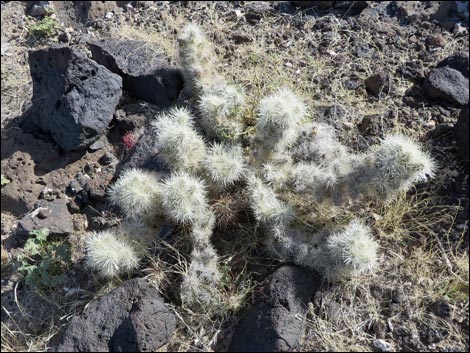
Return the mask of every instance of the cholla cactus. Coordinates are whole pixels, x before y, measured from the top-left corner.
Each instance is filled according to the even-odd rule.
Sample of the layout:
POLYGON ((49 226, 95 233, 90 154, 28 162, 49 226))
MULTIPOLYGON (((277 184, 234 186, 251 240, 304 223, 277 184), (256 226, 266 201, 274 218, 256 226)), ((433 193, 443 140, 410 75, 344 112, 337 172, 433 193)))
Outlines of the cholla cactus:
POLYGON ((262 182, 258 177, 252 176, 249 181, 248 191, 251 199, 252 207, 255 217, 259 221, 265 223, 287 223, 293 216, 293 212, 289 206, 277 198, 273 190, 262 182))
POLYGON ((145 248, 156 236, 157 220, 163 215, 190 232, 193 246, 191 262, 182 281, 181 294, 184 305, 206 305, 218 300, 218 289, 221 276, 217 266, 218 256, 210 241, 217 214, 230 223, 234 218, 231 206, 235 186, 246 187, 239 195, 247 195, 254 216, 268 236, 269 249, 278 257, 316 270, 332 281, 374 269, 378 262, 378 245, 368 227, 356 219, 340 230, 333 217, 343 210, 342 219, 349 219, 355 207, 360 207, 363 197, 386 201, 434 175, 435 166, 429 155, 410 139, 401 135, 387 136, 380 145, 372 146, 366 153, 353 153, 337 138, 333 126, 309 120, 305 103, 288 88, 282 88, 259 102, 255 139, 243 139, 250 131, 245 131, 243 117, 247 100, 242 89, 229 83, 216 72, 216 57, 212 46, 198 26, 191 24, 184 29, 179 41, 181 62, 185 79, 198 113, 195 120, 187 108, 174 108, 158 117, 153 123, 159 152, 172 171, 172 176, 161 182, 153 174, 137 170, 126 171, 109 191, 111 202, 120 206, 130 223, 112 232, 94 233, 87 242, 87 263, 105 277, 115 276, 136 269, 140 254, 135 245, 145 248), (195 129, 196 123, 213 144, 209 147, 195 129), (253 154, 244 157, 242 146, 250 145, 253 154))
POLYGON ((299 133, 299 124, 306 116, 306 107, 302 100, 297 97, 289 88, 281 88, 275 93, 261 100, 259 108, 259 116, 256 127, 256 140, 260 149, 258 158, 266 159, 274 152, 283 152, 285 148, 295 142, 299 133))
POLYGON ((332 280, 372 270, 377 266, 378 260, 377 249, 378 251, 378 245, 371 235, 371 230, 359 221, 354 220, 341 232, 334 234, 327 239, 326 250, 327 255, 324 261, 324 267, 322 271, 326 277, 332 280))
POLYGON ((221 86, 204 90, 199 101, 199 110, 201 114, 201 124, 209 137, 221 140, 238 140, 242 133, 244 127, 242 114, 245 108, 245 96, 242 89, 231 85, 221 85, 221 86))
POLYGON ((215 69, 217 60, 215 54, 212 43, 207 40, 206 36, 202 30, 198 25, 191 23, 184 28, 182 34, 179 39, 179 55, 185 81, 186 85, 186 90, 196 96, 200 94, 201 90, 216 86, 220 83, 224 79, 216 73, 215 69))
POLYGON ((203 162, 205 169, 214 185, 224 187, 231 185, 241 178, 246 169, 244 164, 243 151, 241 146, 231 146, 223 144, 214 143, 210 149, 208 154, 203 162))
POLYGON ((195 130, 193 124, 193 119, 189 111, 185 108, 173 108, 167 114, 163 114, 156 119, 152 124, 156 131, 156 145, 163 158, 172 169, 176 171, 196 171, 200 168, 200 164, 205 154, 205 145, 203 139, 195 130))
POLYGON ((434 176, 435 164, 428 154, 421 150, 421 148, 409 138, 402 135, 390 135, 385 138, 379 146, 374 146, 369 153, 365 156, 363 165, 360 171, 362 175, 357 176, 358 184, 363 193, 372 197, 389 200, 394 197, 397 193, 408 190, 415 184, 426 180, 434 176))
POLYGON ((214 218, 212 214, 204 225, 198 225, 193 228, 192 235, 194 248, 191 255, 191 263, 183 280, 181 287, 181 297, 184 305, 193 306, 206 306, 212 303, 218 303, 218 286, 221 276, 218 267, 218 257, 216 251, 212 246, 210 240, 214 223, 214 218))
POLYGON ((95 232, 89 233, 86 242, 86 262, 88 266, 99 274, 102 278, 112 278, 123 274, 130 273, 138 267, 139 259, 137 252, 131 243, 114 232, 110 230, 97 233, 95 232))
POLYGON ((112 204, 119 206, 124 213, 126 217, 133 219, 142 219, 149 220, 157 214, 159 210, 158 187, 158 180, 156 176, 149 172, 134 168, 125 171, 111 187, 108 191, 109 198, 112 204))
POLYGON ((202 180, 187 173, 183 172, 175 174, 165 181, 161 187, 161 197, 164 210, 167 215, 174 221, 181 224, 198 224, 206 221, 208 217, 208 206, 206 198, 206 188, 202 180))

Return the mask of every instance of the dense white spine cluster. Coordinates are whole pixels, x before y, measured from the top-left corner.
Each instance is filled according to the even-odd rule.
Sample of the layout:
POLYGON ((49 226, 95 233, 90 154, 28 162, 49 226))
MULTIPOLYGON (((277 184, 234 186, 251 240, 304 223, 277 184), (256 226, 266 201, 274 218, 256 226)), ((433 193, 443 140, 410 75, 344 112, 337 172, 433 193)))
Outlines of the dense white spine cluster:
POLYGON ((98 273, 98 275, 104 278, 113 278, 131 272, 137 268, 139 263, 139 257, 137 252, 131 243, 111 230, 107 230, 102 232, 95 232, 89 233, 86 242, 86 260, 87 266, 98 273))
POLYGON ((205 221, 208 216, 208 206, 206 198, 206 188, 202 180, 185 172, 181 172, 173 175, 162 184, 160 193, 164 211, 174 222, 181 224, 197 224, 205 221))
POLYGON ((322 271, 327 278, 333 280, 339 279, 343 277, 355 275, 372 270, 377 266, 378 260, 377 252, 378 248, 377 242, 373 239, 370 228, 355 219, 342 231, 332 235, 327 239, 326 252, 327 256, 322 271))
POLYGON ((232 146, 224 144, 214 143, 210 149, 203 163, 206 170, 211 180, 214 185, 223 187, 230 186, 241 178, 246 169, 244 164, 243 151, 241 146, 234 145, 232 146))
POLYGON ((203 90, 198 103, 201 116, 201 124, 209 137, 221 140, 238 140, 242 133, 244 127, 242 114, 245 109, 245 96, 243 90, 239 87, 225 84, 209 88, 203 90))
POLYGON ((285 148, 293 144, 296 140, 298 136, 300 123, 306 117, 307 111, 306 107, 303 101, 299 98, 288 88, 281 88, 275 93, 261 100, 259 107, 257 124, 256 125, 256 140, 261 150, 260 156, 270 155, 274 152, 283 152, 285 148))
POLYGON ((206 152, 204 141, 194 128, 193 119, 189 110, 185 108, 172 108, 169 112, 159 116, 152 124, 156 131, 156 145, 162 157, 171 168, 176 171, 196 171, 198 170, 206 152))
POLYGON ((435 164, 431 157, 409 138, 402 135, 398 134, 386 136, 380 145, 374 146, 364 159, 364 165, 362 169, 363 174, 360 179, 361 191, 365 194, 377 198, 390 199, 400 192, 409 190, 414 184, 425 181, 434 176, 435 164))
POLYGON ((223 80, 215 71, 217 61, 212 44, 198 25, 191 23, 184 28, 179 40, 179 55, 186 86, 186 90, 194 95, 198 96, 202 90, 219 84, 217 83, 223 80))
POLYGON ((158 193, 158 180, 156 176, 149 172, 134 168, 125 171, 112 186, 108 190, 109 199, 111 203, 119 207, 127 218, 136 219, 148 219, 154 216, 158 211, 159 206, 158 193))
POLYGON ((258 177, 252 176, 249 181, 248 189, 251 200, 251 204, 255 217, 259 222, 268 223, 287 223, 293 216, 291 208, 286 204, 277 198, 275 192, 258 177))

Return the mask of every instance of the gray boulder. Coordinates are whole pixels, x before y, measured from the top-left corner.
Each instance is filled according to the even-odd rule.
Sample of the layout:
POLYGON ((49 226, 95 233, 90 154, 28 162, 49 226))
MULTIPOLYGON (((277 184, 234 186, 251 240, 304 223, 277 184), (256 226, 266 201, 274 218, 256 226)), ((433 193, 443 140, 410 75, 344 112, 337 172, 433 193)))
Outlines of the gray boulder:
POLYGON ((137 278, 125 282, 120 286, 97 300, 90 303, 82 314, 72 318, 61 339, 61 343, 56 347, 56 351, 81 352, 130 352, 134 351, 143 352, 157 351, 160 347, 167 343, 176 328, 176 317, 165 305, 157 290, 150 286, 144 278, 137 278))
POLYGON ((469 79, 466 77, 459 71, 448 66, 434 68, 429 74, 424 83, 423 87, 426 94, 433 100, 444 101, 456 106, 462 106, 468 104, 469 98, 469 79))
POLYGON ((299 343, 304 328, 307 305, 310 299, 314 294, 319 285, 319 281, 311 271, 295 266, 283 266, 266 279, 260 290, 256 292, 255 303, 244 315, 234 333, 228 351, 235 352, 270 352, 295 350, 299 343))
POLYGON ((145 42, 113 39, 104 40, 89 42, 88 45, 91 50, 93 59, 113 72, 122 76, 123 80, 124 88, 132 96, 155 104, 161 106, 169 106, 177 99, 184 84, 183 78, 179 69, 171 66, 167 58, 150 47, 145 42))
POLYGON ((25 130, 36 132, 38 128, 45 132, 50 133, 55 142, 65 151, 84 149, 97 140, 106 133, 116 107, 122 94, 122 79, 104 67, 89 59, 75 49, 63 46, 58 46, 29 52, 29 62, 33 83, 33 104, 26 114, 22 124, 25 130))

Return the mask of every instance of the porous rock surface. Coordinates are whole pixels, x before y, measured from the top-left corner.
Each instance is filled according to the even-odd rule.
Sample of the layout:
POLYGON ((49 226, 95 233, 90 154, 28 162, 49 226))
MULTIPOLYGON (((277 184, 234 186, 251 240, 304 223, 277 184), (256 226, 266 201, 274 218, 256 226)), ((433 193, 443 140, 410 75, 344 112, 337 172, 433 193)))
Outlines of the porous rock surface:
POLYGON ((99 41, 93 41, 88 43, 92 53, 93 59, 113 72, 122 76, 123 80, 124 88, 132 96, 155 104, 161 106, 169 106, 177 99, 183 86, 183 78, 179 69, 171 66, 167 58, 153 49, 143 42, 129 40, 109 39, 103 39, 99 41))
POLYGON ((234 333, 228 351, 235 352, 261 352, 290 351, 295 350, 300 341, 304 326, 308 303, 318 287, 319 281, 311 271, 295 266, 287 265, 281 267, 265 280, 260 290, 256 292, 255 303, 244 315, 234 333))
POLYGON ((90 303, 82 314, 72 318, 61 339, 61 343, 56 347, 55 351, 82 352, 148 352, 155 351, 168 342, 176 327, 176 317, 165 305, 163 300, 156 289, 150 286, 144 278, 137 278, 125 282, 113 291, 90 303))
POLYGON ((122 94, 122 78, 104 67, 89 59, 76 49, 64 46, 55 46, 30 52, 29 57, 29 62, 33 85, 33 104, 25 115, 22 125, 26 130, 34 132, 38 129, 50 134, 55 142, 65 151, 84 149, 97 140, 106 133, 116 107, 122 94))
POLYGON ((424 82, 424 89, 427 95, 432 99, 447 102, 455 106, 462 106, 469 103, 469 79, 466 77, 459 71, 448 66, 444 66, 442 67, 438 67, 432 70, 424 82))

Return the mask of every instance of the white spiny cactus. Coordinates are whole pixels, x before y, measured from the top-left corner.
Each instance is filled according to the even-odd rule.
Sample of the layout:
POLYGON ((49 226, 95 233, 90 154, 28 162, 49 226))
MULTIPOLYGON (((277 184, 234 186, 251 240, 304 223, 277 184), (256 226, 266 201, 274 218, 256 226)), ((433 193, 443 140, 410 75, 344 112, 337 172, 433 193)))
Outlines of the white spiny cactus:
POLYGON ((159 212, 159 208, 158 191, 159 185, 157 177, 152 173, 138 169, 128 169, 123 173, 113 185, 109 188, 108 193, 111 203, 120 207, 126 217, 134 219, 149 219, 159 212))
POLYGON ((201 124, 209 137, 221 140, 237 140, 242 133, 244 127, 242 114, 245 108, 245 95, 241 88, 230 85, 221 85, 218 87, 204 90, 199 101, 199 110, 201 114, 201 124))
POLYGON ((173 108, 167 113, 160 115, 152 124, 156 131, 156 145, 163 158, 172 169, 176 171, 196 171, 200 168, 200 164, 206 152, 204 141, 194 128, 193 119, 189 110, 185 108, 173 108))
POLYGON ((269 249, 278 257, 313 269, 333 281, 373 270, 378 264, 378 244, 373 238, 371 229, 356 219, 339 231, 331 225, 334 215, 349 216, 365 197, 386 201, 433 176, 435 165, 431 157, 409 138, 402 135, 390 135, 364 153, 353 153, 336 136, 334 128, 329 125, 309 120, 306 105, 291 89, 283 88, 260 100, 257 112, 256 131, 253 139, 244 123, 247 101, 244 90, 228 83, 216 70, 217 62, 214 48, 198 25, 189 24, 179 38, 179 53, 187 90, 193 95, 191 102, 197 105, 197 118, 186 108, 174 108, 158 116, 152 124, 156 134, 156 148, 171 170, 172 175, 162 182, 153 174, 136 169, 127 170, 109 190, 110 201, 121 208, 127 219, 122 226, 114 230, 91 234, 87 240, 87 265, 104 277, 110 278, 131 272, 138 267, 139 258, 157 236, 157 227, 165 216, 189 230, 193 246, 191 262, 182 281, 181 294, 183 305, 208 305, 219 299, 221 274, 218 267, 218 255, 210 240, 216 223, 216 215, 227 214, 226 220, 236 219, 230 211, 230 198, 235 197, 234 186, 247 187, 240 195, 247 195, 255 218, 267 233, 269 249), (195 123, 212 143, 209 147, 196 129, 195 123), (222 198, 222 191, 227 198, 226 204, 213 202, 222 198), (243 153, 251 148, 253 153, 245 157, 243 153))
POLYGON ((275 93, 261 100, 259 107, 258 118, 256 126, 256 138, 260 147, 263 149, 262 154, 277 152, 281 152, 287 147, 295 142, 299 133, 299 124, 306 116, 307 110, 303 101, 298 97, 288 88, 281 88, 275 93))
POLYGON ((375 198, 389 200, 393 198, 397 193, 408 190, 415 184, 425 181, 434 176, 435 164, 431 157, 409 138, 402 135, 389 135, 384 139, 380 145, 373 146, 368 153, 364 156, 362 165, 357 167, 350 180, 357 185, 350 185, 359 189, 355 192, 375 198))
POLYGON ((102 277, 107 278, 111 278, 131 272, 137 268, 139 263, 139 257, 137 252, 131 243, 126 239, 121 237, 111 230, 106 230, 101 232, 95 232, 89 233, 86 242, 86 260, 87 266, 98 273, 102 277))
POLYGON ((291 209, 288 205, 277 198, 272 188, 262 182, 262 180, 257 177, 250 177, 248 189, 251 200, 251 206, 255 216, 258 221, 268 223, 285 223, 293 217, 293 213, 291 209))
POLYGON ((224 80, 215 70, 217 61, 212 43, 207 38, 203 31, 198 25, 191 23, 184 28, 179 40, 179 55, 187 90, 192 93, 198 95, 203 90, 212 87, 218 86, 224 80))
POLYGON ((206 170, 213 184, 223 187, 231 185, 242 177, 245 170, 243 155, 243 151, 241 146, 234 145, 230 146, 225 144, 214 143, 210 149, 203 163, 206 170))
POLYGON ((324 273, 326 277, 333 280, 347 276, 355 275, 372 270, 377 266, 378 260, 377 252, 378 248, 377 242, 373 239, 370 228, 366 226, 357 220, 353 220, 346 226, 344 230, 330 236, 327 240, 327 257, 325 263, 324 273))
POLYGON ((202 180, 185 172, 176 173, 166 180, 161 187, 161 197, 164 210, 167 215, 174 221, 181 224, 196 224, 206 221, 209 216, 208 206, 206 196, 206 187, 202 180))

